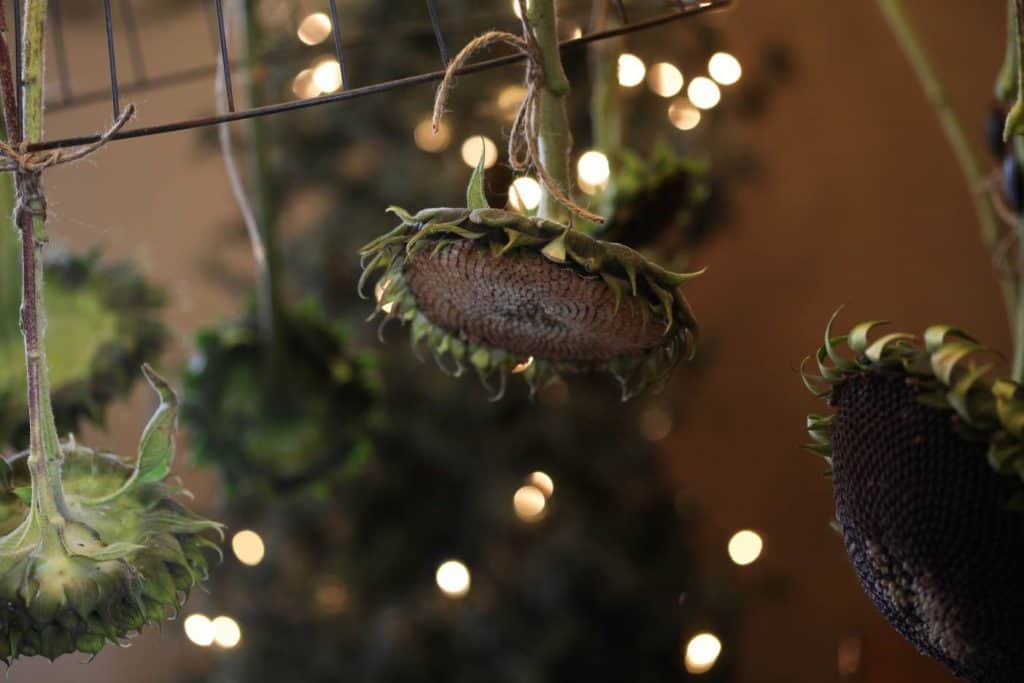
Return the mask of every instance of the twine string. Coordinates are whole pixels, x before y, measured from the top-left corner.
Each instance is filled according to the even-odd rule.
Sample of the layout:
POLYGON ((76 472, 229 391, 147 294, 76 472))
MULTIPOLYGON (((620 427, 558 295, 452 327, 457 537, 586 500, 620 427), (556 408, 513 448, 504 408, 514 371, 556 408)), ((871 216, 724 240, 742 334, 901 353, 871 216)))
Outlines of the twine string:
POLYGON ((475 52, 497 44, 505 44, 526 56, 525 95, 515 117, 509 136, 508 151, 509 165, 516 172, 525 173, 532 167, 539 182, 554 199, 572 213, 588 221, 602 223, 602 217, 576 204, 568 193, 549 173, 542 160, 539 143, 541 130, 540 103, 544 80, 543 65, 539 49, 524 17, 523 22, 523 37, 504 31, 489 31, 473 39, 452 59, 439 86, 434 104, 432 123, 434 134, 438 133, 456 73, 475 52))
POLYGON ((80 146, 43 151, 30 151, 28 142, 12 145, 5 141, 0 140, 0 172, 15 172, 37 177, 45 170, 60 165, 76 162, 94 153, 111 141, 112 137, 126 125, 135 114, 135 106, 129 103, 111 126, 94 142, 80 146))

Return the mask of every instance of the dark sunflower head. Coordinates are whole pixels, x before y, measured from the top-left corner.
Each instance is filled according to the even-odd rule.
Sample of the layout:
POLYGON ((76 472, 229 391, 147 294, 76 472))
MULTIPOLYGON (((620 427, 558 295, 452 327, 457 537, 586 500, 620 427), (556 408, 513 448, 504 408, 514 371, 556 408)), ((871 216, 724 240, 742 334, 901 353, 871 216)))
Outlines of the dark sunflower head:
POLYGON ((826 343, 816 354, 821 376, 805 377, 814 392, 828 399, 834 414, 808 418, 813 451, 826 458, 832 474, 838 526, 852 564, 864 590, 893 626, 926 654, 936 658, 965 680, 990 683, 1017 681, 1024 670, 1024 653, 1019 646, 1024 626, 1024 515, 1011 509, 1021 503, 1024 475, 1021 417, 1024 413, 1024 391, 1013 382, 988 380, 989 366, 976 366, 969 358, 983 349, 962 333, 947 327, 930 328, 919 346, 911 335, 896 333, 871 342, 867 334, 878 323, 867 323, 840 337, 826 331, 826 343), (841 345, 853 350, 853 358, 838 352, 841 345))
POLYGON ((219 551, 214 540, 221 526, 191 513, 171 497, 182 490, 166 483, 174 448, 173 434, 176 418, 176 399, 167 384, 147 368, 148 376, 163 400, 142 438, 137 461, 131 466, 112 454, 97 452, 70 439, 59 447, 63 463, 59 469, 64 507, 59 523, 43 514, 37 504, 26 453, 0 463, 0 584, 0 659, 8 663, 21 656, 42 656, 52 659, 71 652, 95 654, 108 643, 119 644, 149 623, 158 623, 178 611, 194 585, 206 578, 208 563, 204 550, 219 551))
MULTIPOLYGON (((138 375, 138 367, 146 360, 157 356, 166 342, 167 332, 157 316, 164 303, 163 295, 146 282, 136 270, 125 264, 103 265, 95 253, 84 255, 57 252, 47 258, 48 359, 52 387, 53 409, 58 428, 62 432, 76 431, 82 419, 102 423, 106 406, 114 399, 130 391, 138 375)), ((0 311, 0 431, 0 445, 16 449, 27 448, 28 432, 22 340, 18 327, 17 298, 1 297, 0 304, 11 309, 0 311)))
POLYGON ((467 208, 426 209, 414 215, 394 206, 390 210, 402 221, 398 227, 362 248, 364 267, 360 291, 373 280, 378 312, 410 324, 414 346, 426 345, 441 367, 458 376, 471 368, 500 397, 509 374, 521 373, 534 390, 561 372, 609 371, 619 380, 624 400, 651 384, 660 385, 680 359, 693 356, 699 329, 679 286, 700 274, 671 273, 622 244, 600 241, 555 222, 488 207, 482 193, 482 168, 478 168, 469 187, 467 208))
POLYGON ((334 480, 360 468, 370 453, 369 431, 377 413, 376 402, 378 394, 375 361, 371 353, 354 351, 344 329, 326 322, 312 306, 283 312, 276 327, 277 340, 268 345, 253 314, 238 322, 199 333, 196 353, 187 372, 183 417, 190 430, 197 462, 218 466, 228 492, 251 495, 328 492, 334 480))

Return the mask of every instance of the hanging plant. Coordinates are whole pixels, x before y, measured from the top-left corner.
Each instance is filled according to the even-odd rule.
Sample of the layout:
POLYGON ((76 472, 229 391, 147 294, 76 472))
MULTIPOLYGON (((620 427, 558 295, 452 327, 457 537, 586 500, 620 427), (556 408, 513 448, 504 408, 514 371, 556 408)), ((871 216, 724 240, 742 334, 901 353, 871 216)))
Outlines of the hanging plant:
MULTIPOLYGON (((46 259, 47 281, 48 326, 53 340, 49 350, 53 407, 58 430, 62 432, 75 431, 83 419, 102 424, 106 406, 114 399, 127 393, 135 383, 140 363, 159 354, 167 340, 167 331, 156 315, 165 302, 162 293, 155 289, 129 264, 102 264, 96 252, 83 255, 57 251, 46 259)), ((5 290, 13 294, 0 297, 0 402, 0 446, 22 449, 28 446, 23 351, 18 323, 19 296, 16 282, 4 282, 5 290)), ((0 235, 0 252, 4 252, 4 272, 18 278, 17 249, 7 250, 5 242, 16 244, 12 233, 0 235)))
POLYGON ((297 492, 327 492, 336 481, 359 469, 372 451, 368 433, 376 418, 377 381, 375 360, 370 354, 353 352, 348 337, 340 327, 327 324, 314 308, 309 307, 292 310, 279 321, 276 331, 279 338, 272 352, 265 343, 254 314, 232 324, 209 329, 198 334, 197 351, 186 374, 187 399, 182 413, 191 433, 196 462, 217 465, 229 494, 279 495, 297 492), (268 354, 274 352, 287 370, 268 372, 268 354))
POLYGON ((1024 667, 1024 651, 1019 647, 1024 625, 1024 445, 1024 387, 1014 381, 988 378, 992 365, 976 365, 971 359, 984 349, 961 331, 939 325, 926 330, 922 346, 910 334, 894 333, 873 340, 868 337, 879 322, 861 323, 847 335, 833 336, 831 321, 816 357, 820 375, 804 375, 810 389, 830 402, 834 414, 807 418, 812 450, 826 459, 832 474, 838 527, 861 586, 890 622, 923 652, 945 663, 954 673, 970 681, 1016 681, 1024 667), (853 356, 841 353, 844 346, 853 356))
POLYGON ((534 390, 558 373, 608 371, 620 382, 624 400, 651 384, 660 385, 680 359, 693 357, 698 327, 679 286, 700 273, 670 273, 624 245, 596 240, 573 228, 570 216, 600 223, 601 219, 572 202, 567 168, 571 139, 563 103, 570 87, 559 57, 553 2, 520 3, 524 37, 493 31, 471 41, 450 64, 435 101, 434 124, 437 131, 454 74, 475 50, 498 42, 511 46, 527 56, 526 94, 510 135, 509 161, 517 172, 532 169, 544 190, 537 218, 489 207, 483 192, 483 157, 469 184, 466 208, 432 208, 413 213, 392 207, 402 224, 360 250, 365 264, 360 290, 376 275, 377 312, 410 323, 413 345, 425 344, 443 369, 458 375, 471 367, 500 398, 509 373, 521 372, 534 390))
POLYGON ((220 525, 190 513, 171 498, 181 490, 165 483, 173 459, 178 400, 166 382, 146 365, 142 370, 162 401, 143 433, 134 467, 75 442, 73 438, 60 443, 54 416, 45 341, 46 313, 43 304, 43 249, 46 242, 46 205, 41 176, 46 168, 80 159, 102 146, 132 115, 130 106, 97 144, 53 153, 31 153, 20 143, 40 141, 43 119, 43 56, 46 1, 27 0, 24 14, 23 121, 18 119, 6 33, 0 24, 0 84, 7 135, 0 167, 15 174, 17 200, 15 220, 21 240, 21 309, 30 450, 0 464, 0 591, 1 659, 8 663, 20 656, 39 655, 52 659, 69 652, 97 653, 107 642, 118 643, 147 624, 162 621, 170 610, 177 610, 193 585, 205 577, 207 565, 202 549, 216 546, 207 534, 220 531, 220 525))

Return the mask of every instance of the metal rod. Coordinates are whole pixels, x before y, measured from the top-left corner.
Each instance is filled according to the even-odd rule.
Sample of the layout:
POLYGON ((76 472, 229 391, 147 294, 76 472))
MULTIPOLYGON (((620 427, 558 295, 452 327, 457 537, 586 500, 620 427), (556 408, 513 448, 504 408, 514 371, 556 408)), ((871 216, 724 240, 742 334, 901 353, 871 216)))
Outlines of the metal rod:
POLYGON ((434 0, 426 0, 429 15, 435 38, 441 58, 442 67, 447 67, 449 59, 447 46, 443 34, 434 0))
POLYGON ((340 23, 336 4, 336 0, 329 0, 330 15, 334 45, 337 58, 342 78, 342 88, 346 89, 350 87, 342 45, 342 39, 340 23))
POLYGON ((229 113, 235 113, 235 107, 232 84, 229 51, 227 43, 224 17, 222 4, 222 0, 215 0, 219 44, 225 87, 225 91, 229 113))
MULTIPOLYGON (((304 109, 316 106, 355 99, 371 95, 443 80, 446 71, 440 70, 318 97, 263 106, 248 110, 220 115, 203 117, 121 131, 111 136, 109 140, 123 140, 187 130, 263 116, 304 109)), ((559 47, 563 50, 569 50, 603 40, 666 24, 684 18, 721 10, 730 6, 733 0, 708 0, 704 4, 688 6, 685 10, 675 11, 624 26, 619 26, 561 42, 559 47)), ((464 75, 486 71, 520 62, 525 58, 521 53, 514 54, 474 63, 459 69, 456 75, 464 75)), ((30 151, 35 151, 87 144, 97 141, 100 136, 95 134, 40 142, 28 147, 30 151)))
POLYGON ((622 0, 613 0, 613 4, 614 4, 620 20, 624 25, 629 23, 627 12, 623 3, 622 0))
POLYGON ((107 45, 108 61, 111 89, 110 91, 111 95, 114 120, 120 115, 120 96, 118 83, 113 28, 112 16, 110 0, 103 0, 107 45))
POLYGON ((60 0, 50 0, 49 7, 52 14, 52 21, 53 29, 52 36, 54 47, 58 80, 61 98, 61 102, 67 102, 72 96, 72 90, 64 34, 60 0))
POLYGON ((138 81, 144 83, 147 79, 143 50, 131 0, 120 0, 120 11, 129 47, 129 54, 132 61, 133 71, 138 81))

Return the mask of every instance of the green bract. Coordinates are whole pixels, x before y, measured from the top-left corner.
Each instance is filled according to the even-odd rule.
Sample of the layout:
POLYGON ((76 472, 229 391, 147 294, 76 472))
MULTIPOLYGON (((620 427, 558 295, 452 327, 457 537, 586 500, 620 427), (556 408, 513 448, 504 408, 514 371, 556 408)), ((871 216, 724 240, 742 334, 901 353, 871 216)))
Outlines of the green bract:
MULTIPOLYGON (((102 421, 106 404, 133 387, 140 363, 159 354, 167 338, 167 332, 155 315, 164 302, 162 294, 149 285, 136 270, 125 264, 102 265, 96 253, 81 255, 57 252, 46 259, 48 324, 50 339, 48 354, 54 414, 59 431, 70 432, 76 430, 81 420, 102 421)), ((19 293, 13 281, 0 298, 0 451, 5 446, 18 449, 27 447, 28 431, 25 383, 24 351, 18 323, 19 293)), ((17 276, 17 260, 7 264, 17 276)))
POLYGON ((661 384, 680 359, 693 357, 699 329, 679 286, 701 273, 675 273, 665 270, 624 245, 600 241, 555 222, 487 206, 482 187, 482 169, 479 165, 469 186, 467 208, 432 208, 413 214, 395 206, 388 209, 402 221, 398 227, 362 248, 364 271, 360 281, 361 292, 376 274, 377 312, 410 324, 413 346, 426 345, 442 367, 457 376, 472 367, 487 387, 498 378, 497 396, 502 395, 508 373, 521 372, 533 390, 559 373, 604 370, 618 378, 624 400, 651 384, 661 384))
POLYGON ((194 515, 171 498, 182 490, 165 483, 173 456, 177 403, 173 391, 147 366, 143 367, 148 380, 161 397, 161 404, 142 435, 137 462, 131 467, 113 455, 92 450, 70 439, 60 446, 63 462, 58 471, 63 491, 63 513, 57 518, 47 518, 44 506, 31 504, 38 494, 30 485, 29 457, 23 453, 8 461, 0 460, 0 574, 0 658, 8 663, 20 656, 40 655, 51 659, 74 651, 95 654, 107 643, 118 643, 148 623, 157 623, 179 608, 193 585, 206 578, 207 564, 203 548, 218 549, 208 532, 220 532, 221 525, 194 515))
POLYGON ((343 477, 366 460, 372 449, 368 434, 376 413, 377 382, 374 356, 355 352, 343 328, 326 322, 315 308, 303 307, 279 314, 274 345, 267 345, 253 314, 233 323, 199 333, 198 348, 187 373, 183 418, 188 425, 197 462, 217 465, 229 493, 264 495, 326 492, 337 477, 343 477))
MULTIPOLYGON (((886 321, 871 321, 858 324, 847 335, 832 335, 833 316, 826 329, 824 345, 818 349, 815 357, 820 375, 802 372, 806 386, 819 397, 830 398, 834 386, 862 373, 899 373, 915 380, 919 388, 920 400, 935 409, 949 411, 962 437, 969 440, 986 442, 988 462, 997 473, 1019 477, 1024 483, 1024 387, 1012 380, 991 378, 992 364, 975 364, 971 358, 988 350, 961 330, 945 325, 930 326, 923 335, 923 344, 917 343, 914 335, 900 332, 890 333, 873 340, 868 335, 886 321), (839 352, 843 345, 854 353, 852 358, 839 352)), ((823 457, 831 467, 833 416, 810 415, 807 420, 808 431, 814 442, 807 447, 823 457)), ((1024 492, 1016 500, 1024 505, 1024 492)))

